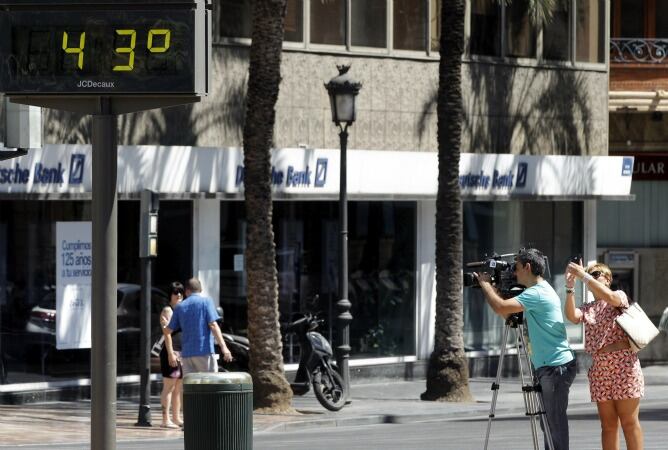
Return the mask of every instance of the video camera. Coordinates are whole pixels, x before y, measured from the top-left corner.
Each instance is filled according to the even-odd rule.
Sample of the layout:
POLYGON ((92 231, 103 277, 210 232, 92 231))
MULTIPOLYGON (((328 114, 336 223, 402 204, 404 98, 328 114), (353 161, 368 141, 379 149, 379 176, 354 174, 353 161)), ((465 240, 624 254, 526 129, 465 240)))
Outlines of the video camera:
MULTIPOLYGON (((499 292, 502 298, 512 298, 524 291, 525 286, 519 284, 514 271, 515 257, 518 255, 514 253, 501 255, 494 253, 490 256, 485 255, 482 261, 471 262, 466 264, 466 268, 477 269, 476 272, 489 274, 491 278, 491 283, 499 292), (507 258, 513 258, 509 262, 507 258)), ((473 272, 465 272, 463 275, 463 283, 465 287, 470 287, 479 288, 480 286, 473 272)))

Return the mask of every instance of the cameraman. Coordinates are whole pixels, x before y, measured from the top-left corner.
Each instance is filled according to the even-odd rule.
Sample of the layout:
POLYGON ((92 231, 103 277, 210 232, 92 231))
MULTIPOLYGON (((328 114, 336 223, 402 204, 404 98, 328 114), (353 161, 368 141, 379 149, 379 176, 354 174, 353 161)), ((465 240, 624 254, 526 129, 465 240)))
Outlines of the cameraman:
MULTIPOLYGON (((576 373, 576 365, 574 355, 569 346, 559 296, 543 277, 546 265, 544 256, 538 249, 521 249, 516 257, 514 269, 518 283, 527 288, 519 295, 509 299, 503 299, 491 284, 489 273, 474 273, 488 303, 497 314, 505 318, 511 314, 523 312, 528 328, 531 351, 530 357, 535 370, 535 375, 542 388, 543 401, 555 450, 567 450, 569 446, 569 434, 567 412, 569 390, 576 373)), ((546 438, 545 447, 549 449, 546 438)))

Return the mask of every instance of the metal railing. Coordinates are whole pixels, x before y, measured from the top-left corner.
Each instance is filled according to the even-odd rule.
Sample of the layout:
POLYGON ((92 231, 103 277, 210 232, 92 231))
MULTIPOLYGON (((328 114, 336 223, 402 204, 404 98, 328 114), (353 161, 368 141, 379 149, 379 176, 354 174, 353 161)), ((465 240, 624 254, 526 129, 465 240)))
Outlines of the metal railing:
POLYGON ((621 38, 610 39, 610 63, 631 63, 654 64, 659 64, 664 62, 668 56, 668 39, 621 38))

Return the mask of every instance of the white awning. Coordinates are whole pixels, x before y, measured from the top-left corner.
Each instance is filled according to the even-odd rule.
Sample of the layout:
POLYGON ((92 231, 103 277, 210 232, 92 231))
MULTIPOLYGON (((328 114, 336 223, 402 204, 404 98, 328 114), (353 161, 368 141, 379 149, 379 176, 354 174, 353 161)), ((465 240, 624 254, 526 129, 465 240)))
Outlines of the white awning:
MULTIPOLYGON (((461 154, 459 181, 464 200, 546 199, 559 200, 608 199, 629 199, 634 157, 622 156, 542 156, 499 154, 461 154)), ((244 182, 243 153, 239 148, 136 146, 120 146, 118 161, 118 192, 123 196, 135 196, 144 189, 150 189, 170 197, 212 196, 222 198, 243 198, 244 182)), ((434 199, 437 192, 438 163, 437 154, 433 152, 350 150, 348 154, 348 192, 351 199, 434 199)), ((91 147, 87 145, 47 145, 42 149, 31 149, 26 156, 0 162, 0 194, 26 194, 43 198, 89 198, 91 190, 91 147)), ((337 199, 339 187, 340 151, 331 149, 282 148, 272 151, 272 184, 275 198, 311 199, 337 199)))

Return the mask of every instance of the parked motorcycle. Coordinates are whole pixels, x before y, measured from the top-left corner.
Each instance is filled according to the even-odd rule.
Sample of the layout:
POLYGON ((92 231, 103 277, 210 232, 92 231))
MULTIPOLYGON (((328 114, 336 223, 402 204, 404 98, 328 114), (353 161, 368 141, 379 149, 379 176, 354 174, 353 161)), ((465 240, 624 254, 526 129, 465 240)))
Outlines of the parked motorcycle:
POLYGON ((286 332, 295 334, 299 340, 301 352, 299 365, 295 379, 290 385, 295 395, 303 395, 307 393, 312 385, 316 397, 323 407, 331 411, 339 411, 345 404, 347 395, 342 378, 333 363, 333 352, 331 346, 325 337, 315 330, 323 321, 311 314, 303 314, 286 327, 286 332))
MULTIPOLYGON (((333 351, 327 339, 315 330, 323 321, 312 314, 302 314, 284 328, 286 333, 294 333, 299 341, 301 353, 299 365, 294 381, 290 383, 293 393, 300 396, 306 394, 312 385, 316 397, 323 407, 332 411, 339 411, 345 404, 347 394, 345 390, 343 380, 333 362, 333 351)), ((233 357, 232 362, 224 362, 221 354, 219 358, 219 371, 249 371, 249 355, 250 345, 247 338, 234 334, 223 332, 223 338, 233 357)), ((216 344, 216 352, 220 354, 220 350, 216 344)))

